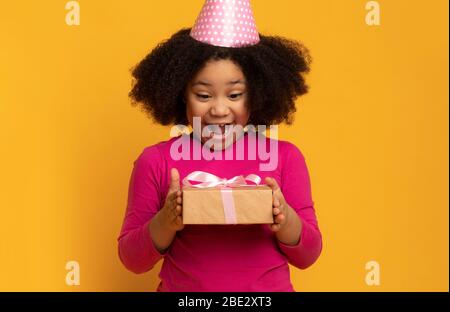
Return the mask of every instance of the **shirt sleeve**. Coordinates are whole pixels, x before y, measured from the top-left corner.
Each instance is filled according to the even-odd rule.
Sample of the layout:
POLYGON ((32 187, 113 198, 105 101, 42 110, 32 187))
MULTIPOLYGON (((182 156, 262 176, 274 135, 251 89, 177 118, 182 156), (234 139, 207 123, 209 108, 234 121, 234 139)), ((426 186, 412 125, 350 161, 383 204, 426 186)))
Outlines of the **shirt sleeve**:
POLYGON ((156 146, 152 146, 145 149, 137 159, 135 160, 129 183, 127 206, 125 216, 120 234, 118 238, 118 251, 120 260, 127 269, 137 274, 143 273, 151 270, 158 261, 166 255, 167 251, 160 253, 154 245, 149 228, 151 220, 161 207, 162 202, 160 189, 163 175, 163 162, 161 153, 156 146))
POLYGON ((296 245, 287 245, 279 241, 278 244, 281 250, 286 256, 289 262, 300 269, 305 269, 312 265, 320 256, 322 249, 322 236, 318 224, 314 207, 314 203, 311 196, 311 188, 309 175, 305 160, 299 149, 293 144, 286 142, 285 150, 280 157, 284 157, 281 169, 281 182, 280 187, 287 203, 294 209, 300 218, 302 224, 302 228, 298 244, 296 245))

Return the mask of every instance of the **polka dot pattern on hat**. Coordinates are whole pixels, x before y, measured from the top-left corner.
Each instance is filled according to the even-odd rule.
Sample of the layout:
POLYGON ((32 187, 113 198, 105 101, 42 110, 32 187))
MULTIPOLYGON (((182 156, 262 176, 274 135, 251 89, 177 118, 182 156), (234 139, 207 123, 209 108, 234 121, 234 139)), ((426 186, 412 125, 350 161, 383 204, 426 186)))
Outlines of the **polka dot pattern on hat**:
POLYGON ((202 9, 190 34, 194 39, 211 45, 227 47, 239 47, 257 44, 260 40, 255 21, 253 11, 251 7, 250 0, 206 0, 202 9))

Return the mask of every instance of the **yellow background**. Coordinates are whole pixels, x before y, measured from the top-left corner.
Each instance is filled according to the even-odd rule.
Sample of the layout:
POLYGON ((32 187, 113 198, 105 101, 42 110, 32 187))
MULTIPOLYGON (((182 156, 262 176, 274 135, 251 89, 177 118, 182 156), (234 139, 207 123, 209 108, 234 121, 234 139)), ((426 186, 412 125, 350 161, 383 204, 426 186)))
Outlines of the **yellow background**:
MULTIPOLYGON (((280 127, 280 138, 295 143, 305 155, 311 175, 314 200, 324 240, 324 250, 317 264, 303 272, 292 266, 292 280, 297 291, 448 291, 448 0, 418 1, 381 1, 381 25, 369 27, 365 22, 365 1, 345 0, 252 0, 259 32, 302 40, 310 49, 315 62, 308 80, 312 91, 300 100, 295 125, 280 127), (372 260, 379 262, 381 269, 381 286, 368 286, 365 282, 365 263, 372 260)), ((204 0, 138 1, 81 1, 81 26, 68 26, 65 22, 65 0, 53 1, 4 1, 0 10, 0 170, 0 291, 153 291, 157 285, 161 261, 145 275, 133 275, 123 267, 118 258, 116 238, 120 230, 125 208, 128 184, 133 162, 144 147, 169 138, 169 129, 151 123, 139 109, 131 106, 127 94, 131 85, 130 69, 157 43, 181 28, 192 26, 204 0), (67 286, 65 263, 72 260, 79 261, 81 268, 81 286, 67 286)))

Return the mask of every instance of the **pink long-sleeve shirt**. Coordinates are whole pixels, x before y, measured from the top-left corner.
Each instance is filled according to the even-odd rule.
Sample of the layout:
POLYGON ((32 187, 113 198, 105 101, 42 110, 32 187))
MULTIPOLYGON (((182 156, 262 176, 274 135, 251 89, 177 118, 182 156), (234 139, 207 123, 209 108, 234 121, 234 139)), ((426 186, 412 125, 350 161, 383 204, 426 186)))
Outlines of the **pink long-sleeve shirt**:
MULTIPOLYGON (((261 164, 267 164, 268 160, 260 155, 257 142, 263 140, 268 152, 272 139, 246 134, 238 140, 244 140, 244 160, 225 160, 225 151, 215 151, 214 155, 221 154, 222 160, 193 159, 194 148, 191 143, 199 144, 197 140, 185 135, 180 138, 191 146, 188 159, 174 160, 171 156, 171 147, 179 138, 173 138, 145 148, 135 161, 129 184, 128 204, 121 232, 118 238, 118 250, 121 261, 128 270, 138 274, 150 271, 159 260, 164 259, 159 276, 161 281, 156 291, 249 291, 276 291, 290 292, 295 291, 291 283, 288 263, 302 270, 312 265, 320 255, 322 248, 322 239, 317 220, 311 195, 310 179, 304 157, 296 146, 288 142, 279 140, 277 150, 273 151, 278 159, 275 168, 269 171, 262 170, 261 164), (258 174, 261 178, 272 177, 277 181, 288 204, 297 212, 303 225, 297 246, 280 243, 267 224, 249 225, 185 225, 184 230, 178 231, 172 243, 164 253, 160 253, 154 246, 149 228, 150 221, 162 207, 169 187, 171 168, 178 168, 181 180, 191 172, 199 170, 208 172, 227 179, 239 175, 258 174), (256 160, 250 152, 250 146, 256 146, 256 160)), ((238 150, 243 146, 236 143, 229 147, 238 150)))

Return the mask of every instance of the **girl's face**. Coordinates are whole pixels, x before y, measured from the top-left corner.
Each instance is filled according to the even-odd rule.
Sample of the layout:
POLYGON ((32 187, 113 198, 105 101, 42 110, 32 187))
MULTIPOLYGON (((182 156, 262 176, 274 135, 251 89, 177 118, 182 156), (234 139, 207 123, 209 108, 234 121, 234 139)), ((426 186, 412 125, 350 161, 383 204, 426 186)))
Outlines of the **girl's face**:
POLYGON ((232 131, 224 132, 231 127, 229 126, 225 128, 225 125, 239 125, 243 128, 246 126, 249 119, 249 112, 247 106, 247 83, 244 75, 241 70, 236 64, 229 60, 214 60, 206 63, 205 67, 190 81, 187 87, 185 96, 187 107, 187 118, 191 125, 193 125, 193 117, 200 117, 202 133, 204 133, 204 128, 207 127, 212 131, 221 132, 216 134, 212 133, 208 137, 201 136, 201 142, 209 144, 213 143, 215 149, 225 148, 233 143, 237 140, 238 135, 234 136, 232 131), (233 136, 232 140, 229 135, 233 136))

